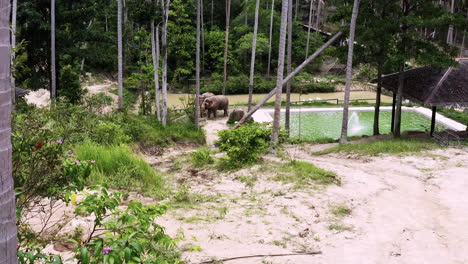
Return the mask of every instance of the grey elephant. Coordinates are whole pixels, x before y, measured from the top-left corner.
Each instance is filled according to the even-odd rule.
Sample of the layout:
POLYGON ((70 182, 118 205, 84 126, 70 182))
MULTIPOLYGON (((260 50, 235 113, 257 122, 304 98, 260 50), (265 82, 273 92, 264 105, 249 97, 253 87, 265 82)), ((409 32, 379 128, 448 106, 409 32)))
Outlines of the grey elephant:
POLYGON ((205 99, 202 105, 203 112, 207 112, 207 116, 209 119, 212 114, 215 119, 217 116, 217 111, 220 110, 224 110, 224 116, 228 116, 228 111, 229 101, 227 97, 225 96, 219 95, 217 96, 213 96, 205 99))
POLYGON ((206 109, 204 109, 204 103, 203 105, 204 100, 210 97, 215 96, 215 94, 208 92, 201 94, 199 98, 200 106, 200 116, 201 118, 205 117, 206 111, 206 109))
POLYGON ((239 121, 243 118, 245 114, 244 110, 240 109, 234 109, 229 115, 228 121, 227 122, 228 124, 232 124, 238 121, 239 121))

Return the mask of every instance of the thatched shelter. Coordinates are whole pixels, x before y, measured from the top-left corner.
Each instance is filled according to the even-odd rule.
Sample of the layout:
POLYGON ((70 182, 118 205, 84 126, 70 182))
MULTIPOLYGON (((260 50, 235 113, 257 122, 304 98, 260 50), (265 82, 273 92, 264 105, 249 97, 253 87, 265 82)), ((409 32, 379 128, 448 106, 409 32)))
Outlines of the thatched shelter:
MULTIPOLYGON (((431 135, 433 134, 435 126, 436 107, 441 106, 468 106, 468 58, 461 58, 456 60, 458 61, 458 66, 444 69, 429 67, 422 67, 408 70, 404 72, 404 82, 403 97, 416 103, 432 107, 433 111, 431 129, 431 135)), ((382 87, 393 92, 394 96, 394 104, 399 85, 399 73, 388 74, 382 77, 382 87)))

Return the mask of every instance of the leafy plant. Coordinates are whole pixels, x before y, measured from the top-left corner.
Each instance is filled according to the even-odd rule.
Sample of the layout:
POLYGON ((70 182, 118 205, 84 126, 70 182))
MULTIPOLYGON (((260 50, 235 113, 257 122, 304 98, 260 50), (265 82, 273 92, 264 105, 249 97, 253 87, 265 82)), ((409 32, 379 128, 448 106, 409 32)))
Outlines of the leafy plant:
POLYGON ((214 159, 211 156, 211 151, 209 148, 203 147, 205 148, 201 148, 196 151, 191 153, 190 156, 190 160, 194 167, 203 167, 214 163, 214 159))

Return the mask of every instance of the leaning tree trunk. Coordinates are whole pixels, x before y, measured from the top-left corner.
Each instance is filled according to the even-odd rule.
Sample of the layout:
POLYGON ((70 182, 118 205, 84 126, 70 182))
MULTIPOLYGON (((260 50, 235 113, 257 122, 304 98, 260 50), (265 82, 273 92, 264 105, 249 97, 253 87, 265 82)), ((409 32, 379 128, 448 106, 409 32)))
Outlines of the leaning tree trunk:
POLYGON ((11 51, 12 49, 11 56, 11 75, 10 73, 11 84, 12 102, 15 103, 16 99, 16 91, 15 93, 16 87, 15 80, 13 71, 14 67, 15 50, 16 46, 16 40, 17 20, 17 0, 13 0, 12 3, 12 21, 11 44, 11 51))
MULTIPOLYGON (((287 62, 288 60, 287 69, 287 75, 291 74, 292 68, 292 40, 293 18, 293 1, 289 0, 288 15, 288 32, 287 55, 287 62)), ((291 81, 288 81, 286 87, 286 97, 285 120, 285 128, 289 136, 290 126, 290 117, 291 85, 291 81)))
POLYGON ((201 17, 201 0, 197 0, 197 22, 196 43, 196 89, 195 106, 194 123, 196 128, 199 128, 200 108, 200 54, 200 45, 201 17))
POLYGON ((230 12, 231 0, 226 0, 226 25, 225 38, 224 57, 224 66, 223 85, 222 94, 225 95, 226 91, 227 76, 228 58, 228 51, 229 39, 230 19, 230 12))
POLYGON ((167 126, 167 70, 167 61, 168 57, 167 46, 167 32, 168 20, 169 12, 170 0, 166 0, 166 5, 164 0, 162 0, 163 17, 163 21, 162 44, 162 53, 163 57, 162 66, 162 118, 161 116, 163 126, 167 126))
POLYGON ((248 107, 248 111, 250 111, 252 106, 252 102, 254 83, 255 65, 256 47, 257 43, 258 25, 259 12, 260 4, 260 0, 256 0, 256 4, 254 25, 254 29, 252 45, 251 60, 250 71, 249 90, 248 107))
POLYGON ((10 0, 0 0, 0 202, 0 264, 17 264, 17 250, 16 213, 15 198, 13 189, 14 187, 12 173, 12 156, 11 133, 11 113, 12 105, 11 101, 10 72, 10 31, 9 27, 10 9, 10 0))
POLYGON ((270 76, 271 64, 272 43, 273 28, 274 12, 274 6, 275 0, 272 0, 271 12, 270 17, 270 21, 269 40, 269 48, 268 59, 267 74, 268 78, 270 76))
POLYGON ((123 53, 122 32, 122 0, 118 0, 118 16, 117 20, 118 42, 118 106, 119 110, 123 110, 123 53))
POLYGON ((50 96, 53 101, 56 97, 56 61, 55 34, 55 0, 51 0, 51 92, 50 96))
POLYGON ((155 29, 154 22, 154 21, 151 22, 152 48, 153 70, 154 77, 155 91, 155 102, 156 114, 158 121, 161 121, 160 103, 159 96, 159 42, 159 27, 158 25, 155 29))
MULTIPOLYGON (((454 29, 453 24, 450 24, 449 27, 447 37, 447 42, 449 45, 453 45, 454 43, 453 31, 454 29)), ((452 0, 451 2, 451 6, 450 13, 454 14, 455 4, 455 0, 452 0)))
POLYGON ((348 131, 348 114, 349 110, 350 90, 351 85, 352 81, 352 72, 353 58, 354 44, 356 23, 358 15, 359 7, 359 0, 354 0, 353 10, 352 15, 350 26, 350 30, 349 45, 347 62, 346 79, 346 83, 345 92, 343 113, 342 128, 341 134, 340 143, 347 143, 348 141, 347 135, 348 131))
POLYGON ((272 133, 271 140, 271 151, 276 154, 276 147, 278 143, 279 139, 280 120, 281 114, 282 87, 284 70, 284 60, 286 41, 286 33, 288 21, 288 12, 289 0, 282 0, 282 8, 280 30, 280 35, 278 55, 278 67, 277 72, 276 93, 275 102, 274 117, 272 133))
POLYGON ((307 41, 306 46, 306 53, 305 58, 309 57, 308 56, 310 43, 310 35, 311 31, 312 23, 313 7, 315 0, 310 0, 309 18, 308 23, 307 41))

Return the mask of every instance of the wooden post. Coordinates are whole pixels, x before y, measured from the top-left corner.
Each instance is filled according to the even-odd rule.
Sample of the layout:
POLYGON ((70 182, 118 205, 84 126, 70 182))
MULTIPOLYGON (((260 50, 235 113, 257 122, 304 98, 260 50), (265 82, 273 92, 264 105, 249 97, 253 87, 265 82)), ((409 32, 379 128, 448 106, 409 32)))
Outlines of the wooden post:
POLYGON ((433 106, 432 109, 432 116, 431 125, 430 136, 433 137, 435 130, 436 118, 436 114, 437 110, 436 106, 433 106))
POLYGON ((393 92, 393 96, 392 109, 391 126, 391 131, 393 134, 394 130, 395 115, 396 109, 396 94, 397 93, 393 92))

